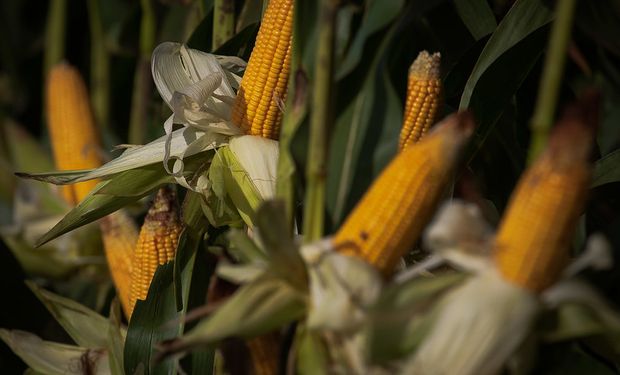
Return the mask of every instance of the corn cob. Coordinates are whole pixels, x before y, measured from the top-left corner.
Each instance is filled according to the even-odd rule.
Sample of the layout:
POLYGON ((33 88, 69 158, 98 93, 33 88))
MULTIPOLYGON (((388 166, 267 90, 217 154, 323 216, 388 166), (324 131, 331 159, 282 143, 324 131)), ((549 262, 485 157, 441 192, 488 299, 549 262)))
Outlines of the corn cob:
POLYGON ((284 101, 290 66, 293 11, 293 0, 270 0, 264 15, 257 39, 241 83, 233 109, 232 120, 242 128, 246 134, 260 136, 277 140, 282 114, 277 102, 284 101))
POLYGON ((181 226, 176 205, 176 198, 174 192, 168 188, 160 188, 142 226, 133 257, 131 279, 131 286, 130 317, 137 300, 145 300, 153 277, 158 266, 166 263, 174 259, 179 236, 181 230, 181 226))
POLYGON ((131 309, 131 287, 132 257, 135 245, 138 238, 138 232, 136 227, 132 220, 121 210, 107 216, 100 220, 100 224, 106 257, 108 265, 121 305, 126 316, 129 317, 131 309))
POLYGON ((441 56, 440 53, 429 54, 427 51, 422 51, 418 56, 409 69, 407 92, 403 122, 399 142, 399 151, 419 141, 424 135, 435 121, 441 101, 441 97, 442 85, 439 77, 441 56))
MULTIPOLYGON (((50 70, 47 86, 47 120, 56 167, 60 170, 72 170, 96 168, 102 164, 100 153, 100 144, 89 100, 89 96, 84 82, 77 69, 65 63, 60 63, 50 70)), ((83 199, 97 184, 98 180, 92 180, 65 187, 62 189, 63 196, 68 203, 74 205, 83 199)))
POLYGON ((512 196, 499 228, 494 247, 496 261, 500 272, 506 280, 534 292, 540 292, 557 280, 568 261, 570 244, 576 224, 585 203, 591 172, 588 159, 593 129, 596 123, 597 95, 589 95, 577 106, 570 108, 553 132, 547 149, 522 176, 512 196))
POLYGON ((368 190, 333 238, 334 247, 343 254, 359 256, 388 276, 398 261, 414 244, 432 215, 450 180, 458 152, 465 143, 472 131, 474 126, 472 118, 468 113, 458 113, 448 117, 432 132, 414 147, 408 148, 397 155, 368 190))

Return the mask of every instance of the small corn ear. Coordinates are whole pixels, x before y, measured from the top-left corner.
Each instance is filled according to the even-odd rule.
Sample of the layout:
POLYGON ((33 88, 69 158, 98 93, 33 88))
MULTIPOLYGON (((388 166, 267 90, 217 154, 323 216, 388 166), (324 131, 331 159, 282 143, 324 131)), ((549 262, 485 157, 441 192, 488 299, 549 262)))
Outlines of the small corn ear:
POLYGON ((100 222, 105 253, 108 265, 121 305, 126 316, 129 317, 131 309, 131 288, 132 260, 135 245, 138 238, 138 230, 131 218, 126 215, 124 211, 120 210, 101 219, 100 222))
MULTIPOLYGON (((46 89, 47 111, 47 121, 56 167, 60 170, 72 170, 98 168, 102 163, 100 152, 100 142, 97 132, 86 86, 77 69, 65 63, 60 63, 50 70, 46 89)), ((75 205, 86 196, 99 181, 94 180, 79 183, 63 188, 63 196, 69 204, 75 205)))
POLYGON ((494 247, 496 262, 501 273, 505 279, 526 289, 536 292, 540 292, 555 282, 568 262, 570 244, 574 230, 585 203, 591 174, 591 170, 588 160, 593 130, 596 124, 596 116, 598 96, 592 93, 583 99, 581 103, 568 111, 554 130, 547 149, 522 176, 513 193, 507 209, 500 224, 494 247))
POLYGON ((181 229, 181 225, 176 204, 176 197, 172 189, 166 188, 160 188, 151 207, 148 212, 140 232, 133 257, 131 279, 130 317, 137 300, 145 300, 153 277, 158 266, 166 263, 174 259, 181 229))
POLYGON ((440 53, 436 53, 430 54, 426 51, 422 51, 418 56, 409 69, 407 92, 403 122, 399 142, 399 149, 401 150, 419 141, 435 121, 438 114, 441 101, 442 85, 439 75, 441 58, 440 53))
POLYGON ((243 129, 246 134, 275 139, 279 138, 279 130, 282 114, 279 103, 284 101, 290 68, 293 8, 294 0, 270 0, 264 15, 259 31, 256 42, 243 77, 232 112, 232 120, 243 129))
POLYGON ((336 249, 344 254, 358 256, 374 266, 385 275, 389 275, 400 258, 410 250, 421 234, 423 229, 430 219, 451 178, 459 151, 465 143, 473 129, 473 118, 467 113, 459 113, 448 117, 432 132, 414 147, 408 148, 397 155, 376 180, 362 198, 333 238, 333 244, 336 249))

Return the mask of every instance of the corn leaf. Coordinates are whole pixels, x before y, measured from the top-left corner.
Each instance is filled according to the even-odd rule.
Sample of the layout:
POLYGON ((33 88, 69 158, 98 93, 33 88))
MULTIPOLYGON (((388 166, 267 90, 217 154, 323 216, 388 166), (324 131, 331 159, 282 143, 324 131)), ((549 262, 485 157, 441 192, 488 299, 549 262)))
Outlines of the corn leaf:
POLYGON ((265 262, 268 258, 264 251, 243 231, 234 228, 228 231, 227 236, 232 246, 230 250, 235 255, 237 255, 238 260, 243 263, 265 262))
POLYGON ((145 375, 154 374, 174 373, 175 365, 174 360, 167 360, 156 364, 154 360, 155 354, 155 345, 160 341, 174 338, 179 334, 180 326, 174 320, 180 317, 177 311, 173 279, 174 266, 173 261, 158 267, 151 283, 146 301, 137 301, 129 324, 124 351, 124 359, 125 373, 133 374, 140 368, 145 375))
POLYGON ((420 342, 429 330, 433 316, 432 311, 433 302, 440 296, 464 280, 464 274, 449 274, 426 279, 414 279, 403 284, 398 284, 387 288, 381 296, 376 305, 370 312, 369 322, 366 330, 369 352, 369 360, 373 363, 381 363, 410 354, 420 342))
POLYGON ((337 71, 336 78, 341 79, 355 69, 361 60, 364 46, 368 38, 381 29, 387 26, 397 17, 404 7, 404 1, 400 0, 394 0, 392 1, 373 1, 369 2, 368 7, 365 11, 362 23, 356 34, 347 54, 337 71))
POLYGON ((37 297, 41 301, 56 320, 79 346, 89 348, 104 348, 108 346, 108 333, 110 324, 108 320, 99 314, 85 306, 79 303, 64 297, 54 294, 39 287, 34 283, 30 281, 26 281, 27 285, 37 297))
POLYGON ((255 213, 262 201, 261 196, 249 175, 237 160, 233 152, 227 147, 221 147, 217 152, 212 161, 209 171, 209 179, 211 182, 211 188, 214 194, 225 204, 226 197, 229 197, 244 221, 248 226, 253 227, 255 213))
POLYGON ((553 18, 553 14, 544 4, 542 0, 517 0, 502 20, 486 44, 476 63, 464 87, 459 106, 460 109, 469 108, 475 115, 478 125, 469 152, 469 160, 480 149, 494 127, 509 102, 536 64, 543 52, 547 43, 547 30, 546 26, 553 18))
POLYGON ((487 1, 485 0, 456 0, 454 3, 461 19, 467 27, 475 40, 479 40, 491 33, 492 33, 497 25, 494 15, 487 1))
POLYGON ((302 326, 297 329, 296 343, 297 351, 297 373, 303 375, 324 374, 328 373, 328 353, 318 333, 309 330, 302 326))
POLYGON ((480 79, 491 66, 505 53, 537 30, 549 23, 552 19, 553 15, 551 11, 545 6, 541 0, 517 0, 510 10, 502 20, 493 34, 485 46, 465 86, 461 99, 459 107, 463 109, 469 107, 472 96, 480 79))
POLYGON ((45 234, 37 241, 36 246, 40 246, 72 230, 92 222, 109 214, 141 198, 141 196, 117 197, 110 195, 97 194, 99 190, 107 184, 114 180, 109 180, 101 183, 81 202, 67 214, 49 231, 45 234))
MULTIPOLYGON (((146 166, 152 164, 164 162, 164 145, 166 141, 166 135, 143 146, 134 146, 129 148, 118 157, 98 168, 93 170, 77 171, 59 171, 43 173, 16 173, 21 177, 44 181, 56 184, 68 184, 100 178, 104 178, 122 172, 146 166)), ((225 137, 217 134, 210 134, 191 128, 185 127, 172 132, 170 157, 181 157, 182 155, 186 158, 214 148, 216 144, 222 142, 225 137), (186 148, 189 152, 185 153, 186 148)))
POLYGON ((174 261, 158 267, 151 283, 146 301, 137 301, 129 326, 125 343, 124 356, 125 373, 132 373, 141 368, 145 374, 176 373, 177 361, 170 359, 158 363, 154 360, 157 354, 156 345, 159 341, 169 340, 181 335, 185 328, 183 317, 190 304, 190 285, 195 284, 198 289, 197 293, 204 298, 205 289, 200 290, 200 285, 206 285, 206 280, 200 280, 194 284, 193 277, 201 274, 208 279, 210 272, 202 273, 209 269, 201 261, 197 272, 195 272, 196 258, 203 234, 206 229, 205 221, 201 214, 198 194, 191 192, 186 196, 183 204, 184 222, 186 226, 180 236, 174 261))
POLYGON ((282 201, 273 200, 264 202, 260 208, 256 217, 256 222, 259 235, 265 251, 269 258, 270 265, 275 274, 290 282, 294 285, 304 288, 306 284, 306 279, 305 266, 290 231, 285 215, 285 208, 282 201))
POLYGON ((126 334, 126 330, 121 327, 121 311, 118 299, 114 299, 110 307, 110 312, 108 330, 107 335, 110 367, 112 375, 124 375, 124 370, 123 351, 126 334))
POLYGON ((620 165, 620 149, 608 154, 595 162, 591 187, 592 188, 615 182, 620 181, 620 168, 617 167, 620 165))
POLYGON ((402 107, 391 83, 386 69, 385 62, 397 28, 393 26, 384 38, 372 62, 372 66, 359 93, 340 114, 336 121, 336 126, 332 137, 328 163, 327 187, 327 207, 332 223, 332 228, 336 228, 361 196, 373 179, 389 161, 396 151, 398 135, 402 121, 402 107), (372 149, 372 155, 364 154, 372 149))
POLYGON ((99 349, 95 350, 57 343, 43 340, 35 335, 23 331, 0 329, 0 338, 29 366, 34 370, 41 373, 49 375, 80 375, 87 373, 98 375, 110 374, 110 370, 106 350, 99 349))
POLYGON ((203 320, 185 335, 178 339, 163 345, 164 353, 169 354, 190 350, 196 347, 212 344, 229 337, 253 337, 273 330, 301 317, 305 310, 305 302, 303 296, 281 280, 269 277, 263 277, 250 284, 244 285, 209 317, 203 320))

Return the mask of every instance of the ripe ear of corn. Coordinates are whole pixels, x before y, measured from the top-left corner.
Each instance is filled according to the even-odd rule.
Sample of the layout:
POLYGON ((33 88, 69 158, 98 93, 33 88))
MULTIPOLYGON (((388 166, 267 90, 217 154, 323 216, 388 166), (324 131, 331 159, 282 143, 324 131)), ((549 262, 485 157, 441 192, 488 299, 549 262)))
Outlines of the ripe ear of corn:
POLYGON ((136 242, 138 238, 138 231, 133 221, 122 210, 111 214, 101 219, 100 224, 107 262, 121 305, 126 316, 129 317, 131 309, 131 286, 132 258, 136 242))
MULTIPOLYGON (((46 89, 47 111, 47 121, 56 167, 60 170, 72 170, 97 168, 103 163, 100 154, 100 144, 90 104, 86 86, 77 69, 65 63, 60 63, 50 70, 46 89)), ((76 204, 84 198, 97 184, 98 180, 91 180, 62 188, 63 197, 72 205, 76 204)))
POLYGON ((333 238, 333 244, 336 250, 348 255, 358 256, 374 266, 386 276, 391 273, 398 260, 410 250, 421 234, 422 230, 431 218, 438 203, 450 181, 459 151, 466 142, 474 127, 472 116, 463 112, 448 117, 414 147, 407 148, 396 156, 367 191, 333 238))
POLYGON ((282 113, 278 103, 284 102, 290 67, 293 14, 293 0, 270 0, 264 15, 254 47, 241 83, 233 109, 232 120, 243 129, 246 134, 260 136, 273 139, 278 139, 282 113))
POLYGON ((440 53, 429 54, 427 51, 422 51, 418 56, 409 69, 406 101, 403 122, 399 142, 399 151, 419 141, 435 121, 438 113, 441 101, 442 85, 439 75, 441 58, 440 53))
POLYGON ((133 258, 131 277, 131 286, 130 317, 137 300, 145 300, 153 277, 158 266, 173 260, 175 256, 179 236, 182 228, 179 218, 175 193, 169 188, 160 188, 151 207, 146 216, 138 238, 133 258))
POLYGON ((554 130, 547 149, 522 176, 514 191, 499 228, 494 247, 496 261, 500 272, 506 280, 534 292, 540 292, 556 281, 560 276, 568 261, 570 244, 577 222, 585 203, 591 174, 591 170, 588 160, 593 130, 597 121, 598 95, 588 94, 578 106, 570 108, 554 130))

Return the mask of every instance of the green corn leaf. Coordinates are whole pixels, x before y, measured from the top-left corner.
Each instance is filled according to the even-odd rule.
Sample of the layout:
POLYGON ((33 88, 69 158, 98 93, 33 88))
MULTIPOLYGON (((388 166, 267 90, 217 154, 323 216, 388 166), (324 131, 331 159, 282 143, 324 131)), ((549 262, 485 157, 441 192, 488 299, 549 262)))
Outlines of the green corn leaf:
POLYGON ((61 344, 43 340, 37 336, 27 332, 15 330, 0 329, 0 338, 29 366, 35 371, 49 375, 81 375, 86 373, 102 375, 111 374, 109 366, 108 356, 105 350, 101 349, 90 349, 69 345, 61 344))
POLYGON ((79 303, 64 297, 54 294, 39 287, 34 283, 30 281, 26 281, 27 285, 37 297, 41 301, 56 320, 79 346, 89 348, 104 348, 108 346, 108 334, 110 323, 106 318, 85 306, 79 303))
POLYGON ((305 300, 297 291, 281 280, 269 277, 263 277, 251 283, 243 286, 210 316, 199 323, 190 331, 180 338, 162 345, 165 354, 188 351, 193 348, 216 343, 228 337, 253 337, 271 331, 303 316, 305 309, 305 300))
POLYGON ((457 11, 463 22, 465 24, 476 41, 481 39, 493 32, 497 24, 495 18, 487 0, 456 0, 454 3, 457 11))
POLYGON ((430 328, 433 316, 432 311, 434 302, 448 290, 463 281, 465 275, 459 274, 449 274, 425 279, 414 279, 403 284, 398 284, 387 288, 382 294, 375 307, 371 310, 369 322, 366 329, 369 351, 369 360, 373 363, 382 363, 408 354, 419 344, 430 328))

